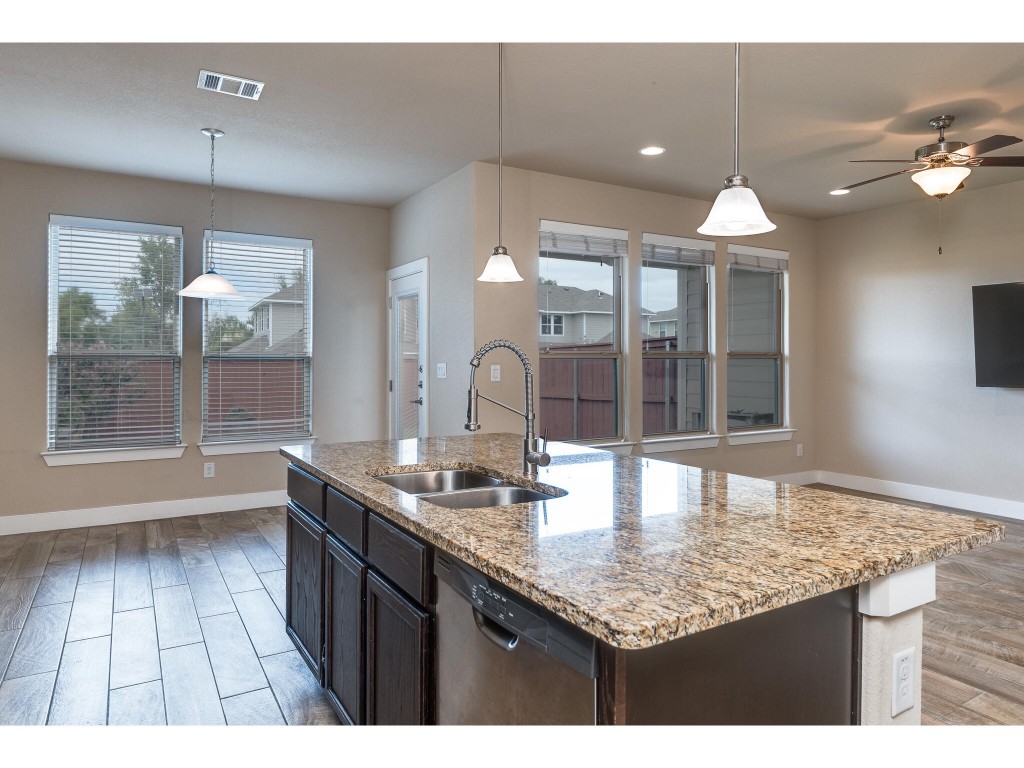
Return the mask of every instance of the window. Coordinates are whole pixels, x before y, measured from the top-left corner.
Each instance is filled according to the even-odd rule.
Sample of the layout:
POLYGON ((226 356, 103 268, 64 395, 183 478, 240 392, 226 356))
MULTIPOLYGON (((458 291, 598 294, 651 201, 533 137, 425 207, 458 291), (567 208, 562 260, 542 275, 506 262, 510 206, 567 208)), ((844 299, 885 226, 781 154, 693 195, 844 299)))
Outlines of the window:
POLYGON ((622 374, 620 263, 627 253, 627 235, 625 231, 543 221, 540 230, 538 308, 540 316, 539 421, 541 429, 550 439, 570 440, 621 438, 620 378, 622 374), (545 316, 552 319, 546 333, 545 316))
POLYGON ((783 381, 784 289, 788 260, 787 252, 757 248, 729 245, 729 312, 727 386, 728 427, 732 430, 765 427, 779 427, 783 425, 782 399, 783 381))
POLYGON ((645 436, 707 431, 708 317, 709 276, 714 260, 714 242, 643 233, 641 279, 642 284, 641 325, 643 356, 642 390, 643 404, 643 432, 645 436))
POLYGON ((564 336, 564 316, 560 314, 541 313, 541 328, 540 332, 541 336, 564 336))
POLYGON ((204 239, 208 266, 212 247, 216 269, 245 297, 245 301, 206 301, 204 318, 203 399, 202 439, 204 443, 285 439, 311 436, 311 302, 312 242, 308 240, 222 232, 211 243, 209 230, 204 239))
POLYGON ((53 451, 116 448, 172 446, 180 444, 180 300, 176 292, 181 288, 182 228, 52 215, 49 224, 48 369, 48 450, 53 451))

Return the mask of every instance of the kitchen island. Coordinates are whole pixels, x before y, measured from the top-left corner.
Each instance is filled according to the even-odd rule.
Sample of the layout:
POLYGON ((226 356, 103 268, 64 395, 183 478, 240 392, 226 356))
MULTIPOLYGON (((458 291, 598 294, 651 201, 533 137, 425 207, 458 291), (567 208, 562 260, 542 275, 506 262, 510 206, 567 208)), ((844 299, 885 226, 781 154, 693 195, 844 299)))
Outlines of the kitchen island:
MULTIPOLYGON (((365 703, 365 719, 346 710, 350 722, 374 722, 376 679, 392 667, 378 656, 373 628, 410 627, 422 652, 416 671, 421 700, 416 715, 420 722, 450 721, 449 713, 469 712, 446 701, 469 671, 444 662, 445 626, 439 617, 435 556, 449 556, 527 600, 553 622, 594 641, 592 722, 912 722, 919 719, 919 694, 912 691, 912 707, 891 717, 892 654, 913 647, 910 673, 916 691, 920 678, 920 605, 934 595, 934 560, 1001 539, 1002 526, 988 521, 565 444, 551 443, 551 463, 532 481, 521 474, 522 437, 510 434, 484 435, 287 447, 281 453, 292 461, 289 492, 304 528, 307 544, 296 549, 299 558, 331 546, 332 532, 340 537, 348 575, 358 566, 369 573, 365 604, 376 605, 373 595, 415 599, 389 624, 346 592, 348 614, 371 624, 358 637, 350 635, 327 593, 321 610, 298 610, 298 603, 316 608, 318 568, 294 561, 289 524, 289 625, 306 623, 292 635, 330 692, 331 647, 346 654, 346 669, 364 668, 367 675, 347 673, 348 699, 365 703), (378 476, 430 469, 469 469, 555 496, 547 501, 471 509, 450 509, 387 485, 378 476), (350 521, 330 525, 332 497, 337 510, 363 509, 359 530, 349 534, 350 521), (324 484, 318 524, 316 486, 305 479, 324 484), (421 547, 406 557, 402 537, 421 547), (384 544, 400 544, 397 557, 384 544), (293 621, 292 601, 303 621, 293 621)), ((329 553, 322 578, 332 583, 329 553)), ((509 684, 505 669, 498 673, 500 686, 509 684)), ((476 657, 462 648, 467 663, 476 657)))

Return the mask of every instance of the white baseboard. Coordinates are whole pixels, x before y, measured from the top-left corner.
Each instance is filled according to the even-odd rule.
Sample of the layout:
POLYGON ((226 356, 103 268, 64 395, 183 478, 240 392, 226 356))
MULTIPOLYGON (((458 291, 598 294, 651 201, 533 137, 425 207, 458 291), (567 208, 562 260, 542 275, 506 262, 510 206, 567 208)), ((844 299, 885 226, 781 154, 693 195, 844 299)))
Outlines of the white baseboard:
POLYGON ((806 471, 769 477, 764 479, 794 485, 808 485, 818 482, 818 470, 810 470, 806 471))
POLYGON ((776 476, 765 479, 792 484, 803 485, 819 483, 888 496, 1003 517, 1024 520, 1024 502, 985 496, 873 478, 845 474, 822 470, 815 470, 805 472, 776 476))
POLYGON ((287 504, 287 491, 272 491, 175 500, 94 508, 58 511, 0 517, 0 535, 5 535, 159 519, 189 515, 206 514, 283 505, 287 504))

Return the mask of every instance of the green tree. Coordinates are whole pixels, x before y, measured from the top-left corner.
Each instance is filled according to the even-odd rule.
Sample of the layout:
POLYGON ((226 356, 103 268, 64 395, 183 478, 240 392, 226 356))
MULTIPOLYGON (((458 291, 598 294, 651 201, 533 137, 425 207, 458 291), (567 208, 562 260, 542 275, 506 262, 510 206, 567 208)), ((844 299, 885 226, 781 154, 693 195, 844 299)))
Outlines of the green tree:
POLYGON ((139 253, 135 276, 117 280, 118 308, 111 318, 107 337, 117 348, 150 351, 171 351, 165 348, 174 342, 178 302, 176 291, 179 271, 178 250, 174 241, 164 236, 139 238, 139 253))
POLYGON ((557 280, 540 277, 539 282, 540 285, 545 285, 554 286, 558 285, 557 280))
POLYGON ((81 345, 95 344, 99 341, 104 328, 106 315, 96 304, 94 295, 75 286, 65 290, 58 296, 58 346, 74 343, 81 345))
POLYGON ((251 319, 244 321, 232 315, 218 315, 213 317, 208 321, 206 329, 207 333, 207 349, 209 353, 214 354, 227 351, 253 336, 254 331, 251 319))
POLYGON ((304 268, 300 267, 293 270, 290 276, 279 274, 276 276, 280 291, 294 285, 303 285, 305 282, 304 268))

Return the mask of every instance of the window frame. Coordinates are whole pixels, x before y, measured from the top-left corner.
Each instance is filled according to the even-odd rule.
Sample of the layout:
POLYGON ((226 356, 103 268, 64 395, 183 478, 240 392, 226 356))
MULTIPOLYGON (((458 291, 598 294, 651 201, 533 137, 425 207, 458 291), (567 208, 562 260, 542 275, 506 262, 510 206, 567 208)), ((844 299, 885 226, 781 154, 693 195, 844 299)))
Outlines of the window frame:
POLYGON ((181 457, 187 445, 182 440, 182 300, 176 295, 183 285, 184 231, 180 226, 56 214, 49 214, 47 228, 47 264, 48 274, 47 319, 47 385, 46 450, 41 454, 48 466, 101 463, 181 457), (172 289, 176 297, 173 350, 169 352, 138 351, 125 353, 121 350, 63 355, 57 350, 59 317, 59 297, 62 284, 60 273, 61 252, 59 244, 61 227, 105 231, 140 237, 170 237, 177 242, 176 267, 172 289), (58 428, 54 421, 57 407, 54 399, 58 384, 54 380, 55 366, 63 359, 107 359, 144 361, 161 360, 171 362, 171 390, 172 436, 166 440, 131 440, 102 445, 70 445, 61 447, 57 438, 58 428))
MULTIPOLYGON (((313 433, 313 387, 314 369, 312 343, 313 317, 313 279, 314 245, 311 239, 216 230, 212 242, 234 243, 251 246, 265 245, 277 247, 303 249, 306 253, 303 258, 305 276, 304 295, 306 349, 305 355, 273 357, 260 354, 226 356, 219 353, 211 353, 208 349, 209 302, 203 302, 201 364, 202 369, 200 438, 199 447, 203 455, 216 455, 272 451, 286 445, 309 445, 317 438, 313 433), (209 361, 223 360, 258 362, 272 359, 303 361, 306 390, 303 395, 304 402, 308 404, 304 417, 306 428, 301 432, 285 434, 245 434, 225 437, 211 434, 209 416, 208 389, 209 361)), ((206 229, 202 235, 204 272, 211 267, 211 230, 206 229)), ((272 322, 268 308, 265 327, 267 332, 271 330, 272 322)), ((215 253, 213 259, 219 270, 224 270, 215 253)), ((253 328, 256 336, 256 321, 253 317, 253 328)))
POLYGON ((564 320, 565 316, 564 313, 542 312, 540 314, 540 336, 560 337, 564 337, 564 320), (546 324, 549 328, 549 332, 545 333, 544 328, 546 324), (556 325, 555 320, 557 317, 557 321, 558 332, 555 332, 556 325))
MULTIPOLYGON (((642 366, 645 360, 658 360, 667 361, 685 359, 699 359, 703 361, 702 413, 704 425, 697 429, 656 432, 646 432, 643 422, 643 391, 641 383, 641 418, 640 431, 642 441, 670 439, 677 437, 692 437, 712 434, 713 410, 712 384, 713 380, 711 350, 712 335, 711 328, 713 319, 711 298, 713 294, 715 243, 676 236, 659 235, 645 232, 642 236, 640 273, 641 283, 641 301, 635 312, 643 313, 643 270, 650 264, 658 264, 655 260, 646 258, 644 253, 646 246, 665 245, 710 253, 710 261, 705 263, 683 262, 661 268, 700 267, 703 273, 703 296, 702 351, 694 352, 680 350, 662 351, 647 349, 648 340, 643 340, 641 313, 641 382, 643 378, 642 366)), ((677 338, 682 319, 677 316, 676 321, 677 338)), ((653 338, 665 338, 664 334, 653 338)))
POLYGON ((730 301, 727 307, 726 348, 726 401, 728 409, 729 396, 728 363, 734 360, 775 360, 777 375, 777 385, 775 394, 777 419, 771 423, 741 426, 729 426, 727 410, 726 427, 727 433, 732 434, 785 430, 788 425, 787 391, 786 340, 787 329, 786 302, 788 283, 788 252, 777 250, 728 244, 727 295, 730 301), (774 352, 752 352, 734 351, 730 344, 732 316, 731 287, 734 269, 772 274, 776 275, 776 287, 774 293, 775 326, 774 331, 774 352), (739 263, 733 260, 735 256, 751 257, 757 260, 763 258, 786 264, 784 266, 764 266, 739 263))
MULTIPOLYGON (((575 259, 571 251, 559 252, 538 247, 538 258, 554 258, 569 261, 593 261, 602 258, 611 260, 613 309, 612 314, 612 351, 599 351, 582 349, 546 350, 539 345, 539 363, 545 359, 558 360, 615 360, 614 399, 615 429, 613 435, 591 438, 579 437, 579 416, 574 412, 573 421, 574 435, 570 438, 561 438, 564 442, 597 445, 623 442, 625 431, 625 387, 624 316, 626 305, 623 295, 625 280, 624 273, 628 260, 628 231, 594 226, 541 220, 537 237, 549 231, 557 235, 584 236, 620 241, 624 244, 623 253, 601 257, 578 253, 575 259)), ((538 381, 538 398, 542 397, 538 381)))

